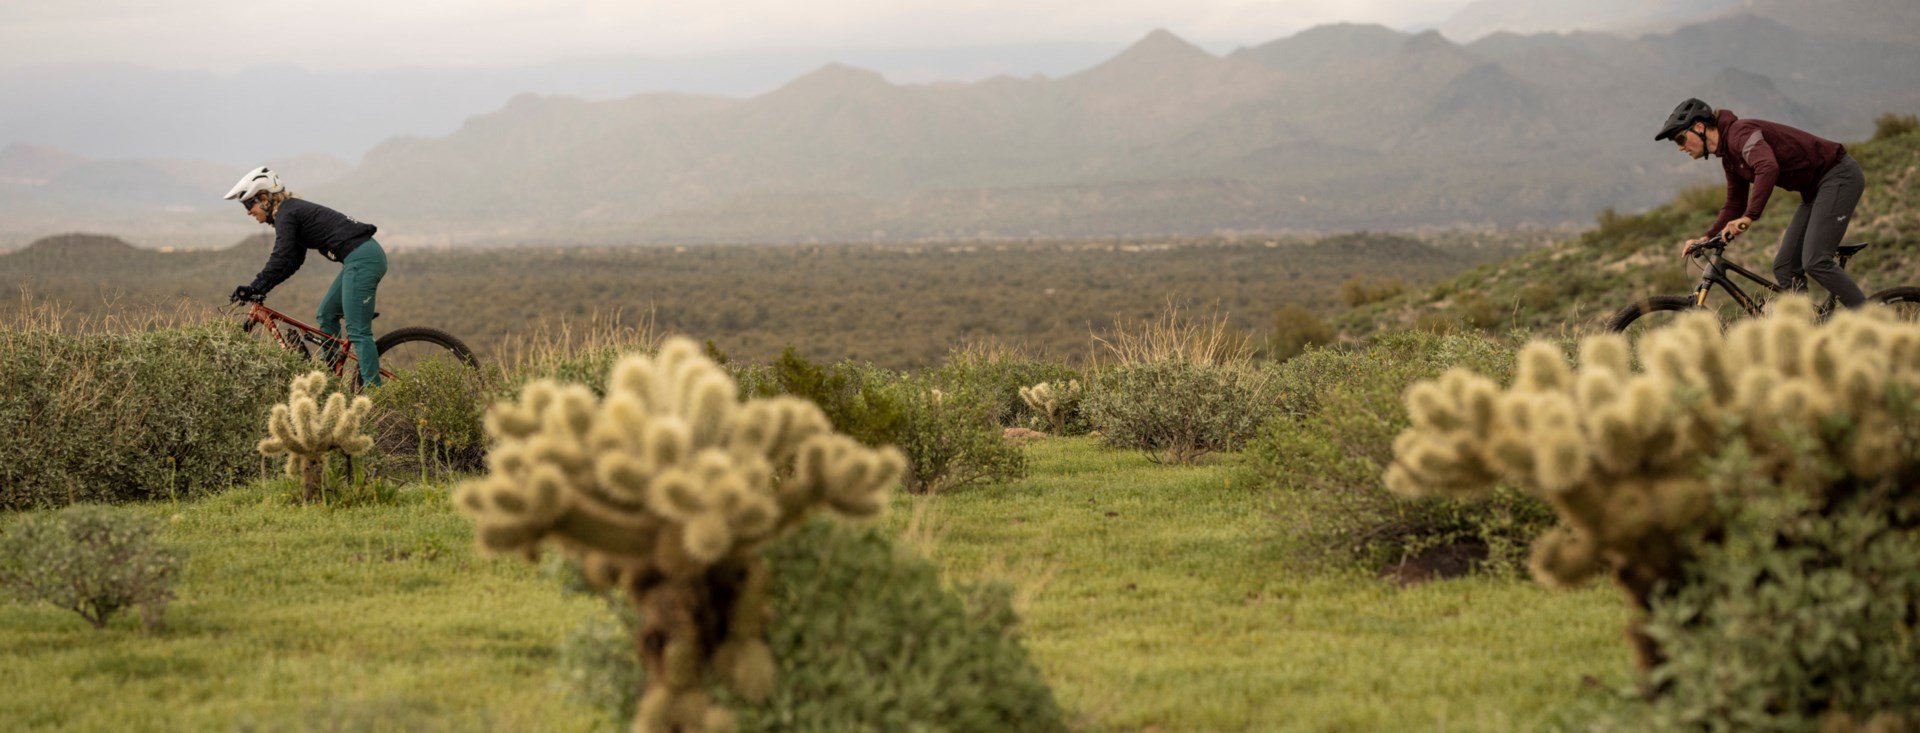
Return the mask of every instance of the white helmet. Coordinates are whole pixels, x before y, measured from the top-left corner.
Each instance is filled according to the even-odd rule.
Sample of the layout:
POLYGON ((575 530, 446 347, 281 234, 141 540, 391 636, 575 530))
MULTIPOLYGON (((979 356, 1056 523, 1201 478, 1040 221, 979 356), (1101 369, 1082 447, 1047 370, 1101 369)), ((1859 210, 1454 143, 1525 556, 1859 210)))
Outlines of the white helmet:
POLYGON ((276 193, 285 191, 277 176, 264 165, 249 172, 226 194, 225 199, 232 199, 249 200, 262 193, 276 193))

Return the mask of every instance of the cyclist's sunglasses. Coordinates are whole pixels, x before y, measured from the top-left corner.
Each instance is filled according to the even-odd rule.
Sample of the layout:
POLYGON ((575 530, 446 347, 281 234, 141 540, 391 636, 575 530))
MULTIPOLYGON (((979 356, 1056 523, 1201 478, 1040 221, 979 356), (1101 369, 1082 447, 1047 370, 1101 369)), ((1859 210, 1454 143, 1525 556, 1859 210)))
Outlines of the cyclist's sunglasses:
POLYGON ((259 199, 259 196, 255 196, 243 199, 239 202, 243 205, 243 208, 250 212, 259 199))

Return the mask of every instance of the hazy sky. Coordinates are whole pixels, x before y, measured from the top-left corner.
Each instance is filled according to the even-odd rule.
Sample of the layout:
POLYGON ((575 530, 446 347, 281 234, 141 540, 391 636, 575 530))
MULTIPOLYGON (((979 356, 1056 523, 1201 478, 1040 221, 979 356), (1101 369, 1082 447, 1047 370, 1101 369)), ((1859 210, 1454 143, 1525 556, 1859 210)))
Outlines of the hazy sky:
POLYGON ((1396 27, 1437 23, 1470 0, 677 0, 319 0, 264 2, 257 0, 0 0, 0 68, 73 63, 131 63, 162 68, 232 70, 251 65, 290 64, 316 69, 364 69, 402 66, 503 67, 611 56, 696 56, 824 48, 921 48, 1061 42, 1128 42, 1160 26, 1210 47, 1264 42, 1319 24, 1343 21, 1376 23, 1396 27))

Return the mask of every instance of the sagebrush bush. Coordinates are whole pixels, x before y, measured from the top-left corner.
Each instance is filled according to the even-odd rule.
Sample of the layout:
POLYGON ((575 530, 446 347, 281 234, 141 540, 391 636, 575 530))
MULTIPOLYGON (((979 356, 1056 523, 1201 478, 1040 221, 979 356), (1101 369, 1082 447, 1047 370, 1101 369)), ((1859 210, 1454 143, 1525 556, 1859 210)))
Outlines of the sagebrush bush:
POLYGON ((914 493, 939 493, 977 484, 1006 481, 1025 476, 1028 467, 1024 452, 1002 438, 1002 430, 994 418, 998 409, 998 395, 970 386, 948 386, 944 389, 928 378, 915 378, 898 381, 889 387, 892 402, 900 406, 904 420, 893 442, 907 457, 906 489, 914 493))
POLYGON ((489 382, 499 381, 496 373, 437 358, 419 365, 401 379, 389 380, 371 394, 374 408, 369 421, 384 473, 402 478, 414 474, 425 480, 429 473, 443 474, 481 469, 487 448, 483 420, 489 382))
POLYGON ((1305 561, 1358 565, 1375 569, 1432 562, 1478 566, 1501 573, 1523 567, 1526 542, 1552 522, 1552 515, 1542 502, 1509 490, 1478 501, 1402 497, 1387 490, 1378 477, 1392 459, 1392 440, 1409 425, 1401 400, 1407 387, 1458 365, 1498 376, 1511 373, 1512 351, 1502 341, 1476 333, 1442 335, 1413 331, 1382 335, 1374 344, 1362 348, 1313 350, 1280 366, 1275 378, 1285 412, 1266 423, 1247 451, 1264 485, 1280 491, 1304 494, 1300 509, 1310 515, 1281 517, 1291 531, 1301 533, 1305 561))
POLYGON ((46 602, 79 614, 97 629, 105 627, 115 613, 130 607, 138 609, 143 625, 151 631, 162 628, 167 605, 173 596, 172 584, 185 557, 183 552, 159 542, 159 521, 130 509, 96 505, 73 505, 54 512, 24 515, 0 532, 0 589, 29 602, 46 602))
POLYGON ((1238 450, 1280 406, 1272 374, 1245 362, 1210 364, 1170 358, 1153 361, 1127 363, 1106 368, 1092 375, 1083 409, 1108 446, 1144 450, 1154 461, 1185 465, 1210 452, 1238 450))
POLYGON ((819 406, 791 396, 740 401, 736 382, 687 338, 673 338, 654 356, 628 356, 614 367, 603 399, 584 386, 541 381, 529 385, 516 401, 497 403, 487 414, 487 429, 495 444, 488 458, 489 474, 458 486, 454 502, 475 521, 477 541, 488 551, 533 556, 545 545, 569 555, 596 587, 619 589, 646 618, 633 640, 649 680, 633 721, 634 731, 731 731, 733 713, 709 704, 708 677, 718 677, 749 702, 767 699, 775 683, 774 659, 766 642, 769 571, 760 550, 820 510, 851 517, 875 516, 906 465, 894 448, 872 449, 834 430, 819 406))
MULTIPOLYGON (((1641 670, 1655 670, 1666 660, 1661 643, 1641 629, 1645 612, 1691 586, 1700 551, 1730 538, 1715 501, 1732 491, 1754 502, 1782 492, 1798 494, 1821 519, 1861 501, 1913 532, 1920 502, 1920 325, 1895 320, 1884 308, 1850 309, 1814 326, 1812 307, 1803 296, 1777 300, 1766 318, 1742 322, 1724 333, 1712 313, 1694 313, 1648 335, 1635 347, 1615 333, 1584 340, 1576 370, 1557 346, 1537 341, 1522 349, 1511 390, 1463 368, 1409 390, 1406 401, 1412 424, 1395 442, 1395 460, 1385 476, 1391 488, 1410 495, 1475 496, 1505 481, 1549 501, 1564 524, 1536 540, 1531 568, 1542 583, 1567 586, 1607 573, 1624 589, 1637 612, 1630 634, 1641 670), (1733 457, 1745 459, 1734 480, 1713 480, 1706 463, 1733 457)), ((1800 558, 1792 544, 1773 535, 1771 563, 1827 562, 1800 558)))
POLYGON ((117 502, 158 498, 184 498, 222 489, 258 471, 253 446, 271 405, 283 397, 289 379, 309 366, 297 356, 248 337, 229 325, 208 325, 135 333, 68 334, 0 327, 0 433, 9 437, 0 443, 0 509, 59 506, 83 502, 117 502))
MULTIPOLYGON (((779 668, 772 693, 762 702, 743 701, 716 684, 710 691, 736 712, 740 731, 807 731, 823 733, 882 730, 977 732, 1066 730, 1061 710, 1021 644, 1017 620, 1003 586, 962 585, 949 591, 936 566, 899 548, 883 533, 817 520, 767 548, 766 558, 773 575, 768 594, 772 610, 768 639, 779 668)), ((612 613, 586 622, 563 646, 561 660, 577 694, 621 720, 631 719, 646 681, 643 667, 627 643, 645 619, 618 604, 611 604, 612 613)))

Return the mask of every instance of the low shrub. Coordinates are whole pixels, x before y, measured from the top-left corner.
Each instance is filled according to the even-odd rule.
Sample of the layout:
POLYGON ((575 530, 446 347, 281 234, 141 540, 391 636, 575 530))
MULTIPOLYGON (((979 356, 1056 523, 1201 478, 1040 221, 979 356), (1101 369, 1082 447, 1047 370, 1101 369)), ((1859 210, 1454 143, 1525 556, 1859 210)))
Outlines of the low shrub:
POLYGON ((42 330, 0 329, 0 433, 9 437, 0 443, 0 509, 61 506, 80 502, 118 502, 158 498, 183 498, 222 489, 258 470, 253 448, 271 405, 284 398, 287 381, 311 366, 294 355, 245 336, 231 326, 207 325, 134 333, 56 333, 42 330))
POLYGON ((416 476, 424 482, 432 475, 442 476, 456 472, 480 470, 483 466, 487 445, 483 424, 484 412, 488 402, 490 377, 488 372, 443 360, 434 360, 418 365, 402 379, 390 380, 370 393, 374 405, 368 428, 375 441, 381 474, 397 478, 416 476))
POLYGON ((130 607, 137 608, 144 626, 151 631, 162 628, 167 604, 173 597, 172 585, 185 554, 158 541, 159 522, 134 510, 96 505, 73 505, 55 512, 23 516, 0 534, 0 589, 31 602, 45 602, 76 612, 97 629, 105 627, 115 613, 130 607))
POLYGON ((1920 129, 1920 116, 1889 112, 1875 118, 1875 130, 1872 140, 1883 140, 1909 134, 1920 129))
POLYGON ((893 444, 905 429, 908 418, 890 386, 899 381, 901 376, 883 368, 849 361, 828 365, 811 362, 789 346, 775 362, 763 369, 750 370, 740 380, 743 396, 789 395, 805 399, 819 406, 837 430, 870 446, 893 444))
POLYGON ((909 464, 904 486, 912 493, 938 493, 977 484, 1011 480, 1026 475, 1027 463, 1024 452, 1004 439, 994 418, 998 409, 998 393, 983 393, 980 388, 966 385, 937 386, 931 379, 918 378, 898 381, 886 388, 891 392, 890 401, 900 407, 903 420, 891 443, 905 452, 909 464))
POLYGON ((1372 346, 1347 350, 1316 349, 1279 367, 1275 380, 1286 412, 1267 422, 1248 449, 1252 466, 1268 487, 1305 496, 1298 504, 1306 515, 1281 517, 1304 538, 1302 561, 1357 565, 1371 569, 1443 564, 1510 572, 1524 565, 1526 541, 1551 523, 1551 514, 1542 503, 1507 489, 1487 500, 1411 499, 1392 494, 1380 481, 1381 472, 1391 463, 1393 437, 1409 424, 1400 400, 1408 386, 1458 365, 1500 375, 1512 372, 1512 351, 1498 340, 1475 333, 1443 335, 1414 331, 1382 335, 1372 346))
POLYGON ((1338 292, 1340 300, 1349 307, 1355 308, 1388 299, 1400 295, 1408 290, 1408 285, 1404 279, 1396 277, 1382 277, 1362 274, 1353 276, 1341 284, 1338 292))
POLYGON ((1084 402, 1088 419, 1101 433, 1104 442, 1110 446, 1142 450, 1158 463, 1187 464, 1210 452, 1238 450, 1279 407, 1271 373, 1244 362, 1203 363, 1174 358, 1125 363, 1094 373, 1084 402))
POLYGON ((1275 360, 1284 361, 1294 357, 1311 347, 1331 343, 1337 336, 1335 330, 1315 313, 1299 305, 1286 305, 1276 312, 1267 346, 1267 355, 1275 360))
MULTIPOLYGON (((906 730, 974 732, 1067 730, 1060 708, 1020 642, 1017 619, 1004 586, 963 585, 947 590, 935 565, 896 547, 883 533, 816 520, 769 547, 771 621, 768 638, 778 665, 773 692, 764 703, 747 703, 717 684, 709 687, 717 699, 736 712, 740 731, 817 731, 906 730)), ((645 678, 630 641, 643 619, 623 603, 610 603, 611 612, 580 627, 562 647, 561 662, 578 695, 621 721, 632 719, 645 678)))
POLYGON ((992 369, 940 371, 925 377, 911 377, 867 364, 848 362, 825 365, 811 362, 790 349, 771 365, 740 370, 743 393, 763 396, 788 395, 806 399, 818 405, 838 430, 870 446, 896 445, 909 460, 905 488, 915 493, 940 492, 974 484, 1014 479, 1025 474, 1025 455, 1001 439, 998 419, 1004 413, 999 380, 1005 378, 992 369))
MULTIPOLYGON (((992 409, 991 418, 997 426, 1026 426, 1045 419, 1021 398, 1019 390, 1043 382, 1065 382, 1081 379, 1080 371, 1063 363, 1032 357, 1005 349, 995 352, 958 350, 949 353, 947 361, 931 375, 950 391, 966 391, 978 394, 987 399, 992 409)), ((1084 421, 1068 419, 1067 426, 1070 431, 1085 432, 1084 421)))

